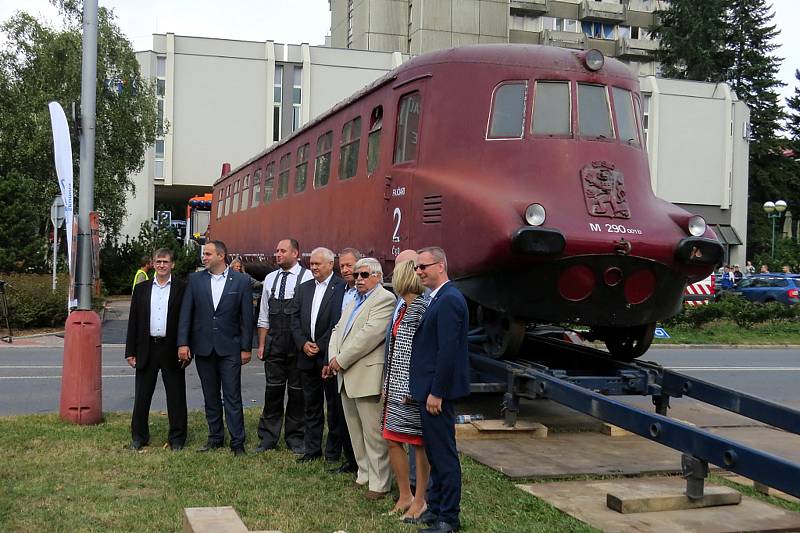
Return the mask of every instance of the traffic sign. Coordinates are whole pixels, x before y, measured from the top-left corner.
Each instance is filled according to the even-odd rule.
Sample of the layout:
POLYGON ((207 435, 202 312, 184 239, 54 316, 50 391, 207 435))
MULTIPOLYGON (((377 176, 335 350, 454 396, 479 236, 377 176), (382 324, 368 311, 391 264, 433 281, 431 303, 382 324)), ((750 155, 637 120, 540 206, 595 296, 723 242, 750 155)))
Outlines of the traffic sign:
POLYGON ((54 200, 51 206, 51 214, 50 214, 53 225, 56 229, 60 228, 64 224, 65 218, 65 205, 61 195, 57 195, 54 200))

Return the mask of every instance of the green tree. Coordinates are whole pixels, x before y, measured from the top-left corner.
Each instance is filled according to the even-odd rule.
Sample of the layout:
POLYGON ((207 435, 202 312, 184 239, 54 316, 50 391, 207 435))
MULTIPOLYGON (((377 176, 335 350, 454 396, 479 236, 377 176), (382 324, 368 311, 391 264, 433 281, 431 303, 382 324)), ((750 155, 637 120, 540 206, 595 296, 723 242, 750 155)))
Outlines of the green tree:
MULTIPOLYGON (((791 156, 796 160, 800 160, 800 85, 795 86, 794 95, 786 99, 787 115, 785 128, 790 137, 791 156)), ((790 208, 794 214, 791 235, 795 241, 800 241, 800 203, 794 203, 790 208)), ((800 83, 800 70, 795 69, 795 79, 800 83)))
MULTIPOLYGON (((8 234, 6 225, 0 225, 0 255, 10 256, 6 249, 16 247, 18 240, 45 243, 49 218, 49 206, 58 190, 53 160, 51 127, 47 105, 51 100, 61 103, 69 117, 71 104, 80 102, 81 59, 81 4, 77 1, 54 1, 62 11, 64 29, 56 29, 25 13, 17 13, 0 26, 6 40, 0 52, 0 181, 18 181, 16 185, 4 184, 4 188, 20 190, 22 182, 25 195, 3 196, 6 209, 18 209, 9 205, 22 202, 32 223, 17 229, 24 234, 8 234)), ((95 183, 95 208, 99 214, 104 236, 112 239, 118 234, 126 212, 126 200, 134 185, 128 176, 141 169, 147 147, 154 143, 156 131, 156 106, 153 82, 140 79, 139 67, 130 43, 116 26, 113 12, 101 7, 98 13, 97 109, 95 183)), ((72 140, 74 160, 76 213, 78 196, 79 138, 74 130, 72 140)))
POLYGON ((729 31, 726 10, 729 0, 674 0, 669 3, 668 8, 656 12, 658 22, 651 30, 660 41, 661 45, 656 54, 661 66, 661 72, 665 77, 713 82, 723 81, 727 70, 731 62, 731 55, 726 46, 729 31))

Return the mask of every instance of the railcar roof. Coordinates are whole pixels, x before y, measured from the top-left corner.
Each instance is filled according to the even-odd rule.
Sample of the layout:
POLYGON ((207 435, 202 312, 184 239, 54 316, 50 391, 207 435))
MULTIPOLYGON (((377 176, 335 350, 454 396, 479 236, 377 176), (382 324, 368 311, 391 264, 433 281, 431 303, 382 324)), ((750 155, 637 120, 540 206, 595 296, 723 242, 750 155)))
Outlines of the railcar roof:
MULTIPOLYGON (((401 81, 427 66, 458 63, 486 64, 523 67, 552 70, 579 72, 588 72, 582 64, 579 55, 581 51, 550 46, 522 44, 478 44, 445 49, 427 53, 413 58, 363 88, 318 116, 302 127, 280 141, 271 145, 214 182, 215 185, 250 165, 267 154, 281 147, 349 105, 386 84, 396 80, 401 81)), ((635 79, 628 67, 614 58, 606 57, 603 69, 598 73, 602 76, 635 79)))

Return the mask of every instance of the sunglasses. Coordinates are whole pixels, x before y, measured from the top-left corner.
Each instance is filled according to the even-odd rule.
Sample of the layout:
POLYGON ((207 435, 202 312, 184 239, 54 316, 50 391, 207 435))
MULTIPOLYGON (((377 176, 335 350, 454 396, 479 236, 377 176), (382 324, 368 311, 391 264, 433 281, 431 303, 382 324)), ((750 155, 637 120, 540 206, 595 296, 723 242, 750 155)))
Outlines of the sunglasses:
POLYGON ((432 262, 434 263, 424 264, 419 264, 414 266, 414 270, 425 271, 425 269, 433 265, 441 263, 442 262, 432 262))
POLYGON ((361 277, 359 278, 365 279, 369 278, 372 274, 373 273, 367 272, 357 272, 359 273, 355 273, 354 276, 356 278, 361 277))

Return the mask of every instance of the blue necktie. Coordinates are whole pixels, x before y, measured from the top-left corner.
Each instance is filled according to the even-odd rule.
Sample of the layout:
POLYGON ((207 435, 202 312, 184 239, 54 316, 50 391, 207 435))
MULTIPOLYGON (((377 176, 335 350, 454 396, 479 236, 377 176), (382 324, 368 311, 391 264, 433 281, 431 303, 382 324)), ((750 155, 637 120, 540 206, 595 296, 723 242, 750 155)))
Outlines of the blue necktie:
POLYGON ((355 305, 351 314, 346 324, 343 337, 347 335, 351 329, 354 318, 359 308, 366 299, 364 295, 358 293, 355 298, 355 305))

